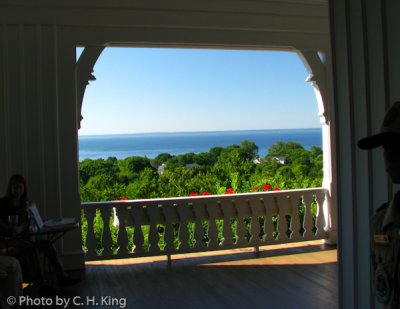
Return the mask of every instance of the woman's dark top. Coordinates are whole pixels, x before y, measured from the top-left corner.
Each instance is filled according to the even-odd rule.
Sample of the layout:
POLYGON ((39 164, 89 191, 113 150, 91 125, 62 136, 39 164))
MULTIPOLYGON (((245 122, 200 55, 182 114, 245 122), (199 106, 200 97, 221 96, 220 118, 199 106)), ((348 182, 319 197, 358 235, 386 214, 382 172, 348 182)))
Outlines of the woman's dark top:
POLYGON ((10 225, 8 222, 8 215, 18 215, 18 224, 21 224, 29 220, 28 214, 24 204, 19 205, 19 207, 13 207, 12 200, 6 197, 0 198, 0 236, 6 237, 15 236, 16 232, 16 226, 10 225))

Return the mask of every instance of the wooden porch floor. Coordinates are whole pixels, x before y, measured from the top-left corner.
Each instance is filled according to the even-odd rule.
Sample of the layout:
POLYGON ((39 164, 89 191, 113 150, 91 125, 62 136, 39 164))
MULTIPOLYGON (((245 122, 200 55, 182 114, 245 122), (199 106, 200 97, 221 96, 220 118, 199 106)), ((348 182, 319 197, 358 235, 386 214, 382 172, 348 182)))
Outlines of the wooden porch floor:
POLYGON ((326 308, 338 308, 337 253, 336 248, 322 245, 320 241, 312 242, 261 247, 258 256, 250 249, 173 256, 170 267, 165 257, 86 262, 86 272, 80 274, 84 280, 79 284, 63 290, 63 296, 71 299, 75 297, 90 308, 102 308, 113 300, 115 304, 108 308, 135 308, 139 309, 170 308, 178 309, 199 308, 286 308, 326 308), (92 306, 95 301, 99 306, 92 306))

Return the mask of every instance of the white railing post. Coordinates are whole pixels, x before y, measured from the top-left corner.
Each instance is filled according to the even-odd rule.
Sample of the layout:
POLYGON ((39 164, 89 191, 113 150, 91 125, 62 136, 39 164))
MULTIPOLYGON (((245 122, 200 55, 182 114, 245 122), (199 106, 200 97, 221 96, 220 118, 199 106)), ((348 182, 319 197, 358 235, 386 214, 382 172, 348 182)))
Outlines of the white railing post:
POLYGON ((262 207, 263 206, 259 203, 259 199, 248 199, 247 201, 248 203, 251 215, 251 226, 250 231, 251 235, 250 242, 253 246, 257 246, 261 244, 260 234, 261 232, 261 228, 259 218, 264 215, 262 207))
POLYGON ((164 223, 165 221, 162 217, 164 216, 162 212, 162 208, 158 206, 160 205, 154 204, 150 204, 147 208, 147 212, 149 219, 149 238, 148 236, 149 244, 149 253, 152 255, 158 255, 159 252, 160 254, 159 241, 159 235, 157 227, 157 223, 164 223))
POLYGON ((309 194, 304 194, 303 197, 303 201, 305 206, 304 215, 304 229, 305 229, 303 237, 306 238, 310 238, 314 235, 312 229, 314 225, 312 219, 312 213, 311 208, 313 200, 313 196, 309 194))
POLYGON ((278 210, 276 206, 275 199, 276 198, 271 195, 266 195, 261 199, 262 205, 263 203, 265 213, 264 228, 265 233, 264 240, 266 243, 275 241, 274 234, 275 228, 273 222, 273 218, 278 212, 278 210))
POLYGON ((103 233, 101 238, 103 247, 103 254, 107 256, 107 255, 111 255, 113 254, 112 245, 112 238, 110 228, 110 222, 112 210, 111 206, 106 208, 104 208, 100 209, 101 219, 102 217, 103 223, 103 233))
POLYGON ((317 235, 321 235, 325 230, 324 231, 326 221, 324 215, 323 206, 326 199, 326 194, 321 194, 317 193, 315 198, 317 205, 317 212, 316 223, 315 225, 317 229, 316 234, 317 235))
POLYGON ((179 231, 178 233, 180 245, 179 246, 179 251, 185 252, 189 251, 190 248, 189 243, 190 235, 189 237, 188 222, 192 220, 193 220, 193 208, 192 204, 188 204, 183 202, 180 202, 177 207, 180 219, 179 226, 179 231))
POLYGON ((117 237, 118 247, 118 254, 123 253, 121 254, 126 254, 131 252, 128 250, 128 242, 129 242, 127 233, 126 228, 126 221, 128 217, 128 210, 125 204, 120 203, 122 204, 116 206, 116 216, 117 214, 119 224, 118 227, 119 228, 117 237))
MULTIPOLYGON (((236 244, 240 246, 241 245, 249 244, 248 243, 246 236, 247 232, 245 220, 246 217, 249 213, 248 207, 249 207, 247 202, 243 199, 235 199, 235 206, 237 210, 237 236, 238 238, 236 244)), ((233 196, 232 199, 234 199, 233 196)))
POLYGON ((178 223, 180 221, 176 206, 171 203, 167 203, 169 204, 164 205, 165 222, 165 226, 164 237, 165 246, 164 251, 165 249, 166 254, 170 255, 176 252, 175 246, 174 243, 174 234, 173 225, 174 223, 178 223))
POLYGON ((208 237, 209 239, 208 250, 215 249, 221 248, 218 239, 218 229, 216 219, 222 217, 222 212, 219 205, 217 200, 216 200, 212 203, 207 203, 207 207, 206 208, 209 215, 208 237))
POLYGON ((288 239, 286 235, 287 230, 286 217, 285 201, 286 197, 279 194, 274 199, 276 207, 278 210, 278 216, 279 216, 277 224, 278 235, 278 239, 282 241, 284 239, 288 239))
POLYGON ((301 241, 302 240, 302 236, 300 232, 302 227, 301 223, 300 222, 299 205, 302 200, 302 199, 301 195, 296 194, 292 194, 289 201, 291 209, 291 226, 292 234, 291 236, 292 240, 297 240, 301 241))
POLYGON ((194 237, 195 241, 194 248, 197 251, 206 251, 206 247, 203 241, 205 237, 205 235, 203 225, 203 221, 208 221, 209 219, 208 212, 207 214, 206 207, 206 203, 201 200, 202 201, 197 201, 194 205, 193 209, 194 215, 195 221, 194 219, 195 226, 194 233, 194 237))
POLYGON ((221 202, 220 206, 223 214, 223 223, 222 234, 224 239, 222 245, 225 247, 232 247, 234 243, 233 242, 233 233, 231 219, 237 217, 237 213, 235 207, 234 209, 234 204, 233 202, 226 199, 225 199, 221 202))
POLYGON ((145 220, 145 215, 144 210, 142 205, 134 205, 137 206, 133 208, 132 211, 133 216, 134 220, 134 234, 133 238, 134 248, 134 252, 138 255, 140 255, 144 253, 144 237, 142 229, 142 225, 145 220))
POLYGON ((96 252, 96 242, 94 229, 94 225, 93 225, 96 212, 96 209, 93 207, 85 207, 84 210, 84 215, 87 221, 87 225, 86 246, 86 257, 87 259, 91 259, 97 255, 96 252))

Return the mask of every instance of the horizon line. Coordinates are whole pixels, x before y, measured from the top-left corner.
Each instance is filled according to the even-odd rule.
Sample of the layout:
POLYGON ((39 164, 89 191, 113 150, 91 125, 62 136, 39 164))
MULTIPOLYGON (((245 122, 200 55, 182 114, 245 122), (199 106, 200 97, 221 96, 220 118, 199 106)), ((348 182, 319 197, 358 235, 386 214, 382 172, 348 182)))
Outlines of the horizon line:
POLYGON ((146 132, 124 133, 109 133, 89 134, 85 134, 79 135, 78 131, 78 137, 89 137, 112 136, 120 136, 139 135, 168 134, 177 134, 200 133, 217 133, 234 132, 269 131, 277 131, 300 130, 307 130, 322 129, 322 127, 310 127, 306 128, 285 128, 263 129, 230 129, 225 130, 195 131, 160 131, 146 132))

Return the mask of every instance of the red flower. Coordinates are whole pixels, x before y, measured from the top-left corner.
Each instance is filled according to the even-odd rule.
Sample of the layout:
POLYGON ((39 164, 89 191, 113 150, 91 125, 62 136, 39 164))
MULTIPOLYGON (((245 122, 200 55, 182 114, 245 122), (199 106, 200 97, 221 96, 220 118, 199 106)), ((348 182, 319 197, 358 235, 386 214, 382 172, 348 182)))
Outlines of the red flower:
POLYGON ((201 194, 204 195, 210 195, 210 192, 205 191, 201 194))
POLYGON ((257 186, 253 186, 255 187, 252 187, 252 191, 254 192, 258 191, 258 187, 257 186))
POLYGON ((268 191, 272 188, 271 187, 269 184, 264 184, 263 186, 262 184, 262 189, 266 191, 268 191))
POLYGON ((190 191, 189 196, 197 196, 200 195, 196 192, 191 192, 190 191))
POLYGON ((278 191, 282 190, 278 187, 274 188, 274 191, 278 191))
POLYGON ((115 201, 128 201, 128 198, 124 197, 122 197, 117 200, 115 201))
POLYGON ((234 193, 234 189, 232 188, 228 188, 225 193, 226 194, 233 194, 234 193))

